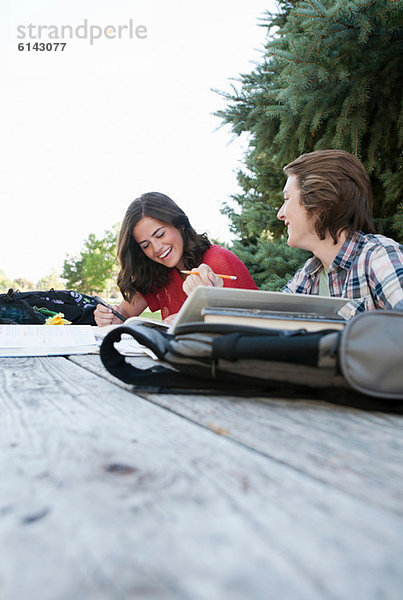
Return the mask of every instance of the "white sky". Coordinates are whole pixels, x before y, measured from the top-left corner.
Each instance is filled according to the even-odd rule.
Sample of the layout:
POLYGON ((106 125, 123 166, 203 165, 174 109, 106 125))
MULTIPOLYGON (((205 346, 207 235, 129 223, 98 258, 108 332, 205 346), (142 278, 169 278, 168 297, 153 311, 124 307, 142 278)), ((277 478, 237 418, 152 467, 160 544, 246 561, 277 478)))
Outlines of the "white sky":
POLYGON ((223 202, 237 191, 236 171, 242 164, 245 141, 233 138, 228 127, 218 128, 221 122, 210 113, 226 106, 225 101, 211 89, 230 90, 230 80, 253 69, 253 61, 259 61, 263 47, 265 30, 257 25, 265 10, 277 11, 274 0, 206 0, 200 3, 189 0, 71 0, 4 0, 1 7, 0 49, 3 60, 0 105, 0 186, 1 208, 0 267, 10 279, 22 276, 35 282, 54 268, 60 272, 67 253, 76 255, 90 232, 100 235, 121 219, 129 203, 144 191, 160 191, 169 195, 184 209, 194 227, 222 240, 230 240, 228 221, 220 212, 223 202), (82 25, 86 18, 89 25, 125 25, 132 19, 135 26, 146 25, 148 32, 147 39, 96 39, 92 45, 84 39, 68 40, 64 52, 18 52, 17 43, 37 40, 17 39, 17 25, 82 25))

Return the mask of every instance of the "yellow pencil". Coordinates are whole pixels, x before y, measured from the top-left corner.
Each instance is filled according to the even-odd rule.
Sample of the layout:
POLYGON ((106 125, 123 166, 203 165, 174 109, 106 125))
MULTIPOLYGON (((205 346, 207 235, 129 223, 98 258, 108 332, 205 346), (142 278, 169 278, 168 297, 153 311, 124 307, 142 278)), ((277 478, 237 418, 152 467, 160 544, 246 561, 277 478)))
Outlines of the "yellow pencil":
MULTIPOLYGON (((236 280, 237 278, 238 277, 233 275, 215 274, 216 275, 221 278, 223 279, 232 280, 236 280)), ((180 272, 188 275, 190 274, 195 275, 199 275, 199 272, 195 271, 183 270, 180 272)))

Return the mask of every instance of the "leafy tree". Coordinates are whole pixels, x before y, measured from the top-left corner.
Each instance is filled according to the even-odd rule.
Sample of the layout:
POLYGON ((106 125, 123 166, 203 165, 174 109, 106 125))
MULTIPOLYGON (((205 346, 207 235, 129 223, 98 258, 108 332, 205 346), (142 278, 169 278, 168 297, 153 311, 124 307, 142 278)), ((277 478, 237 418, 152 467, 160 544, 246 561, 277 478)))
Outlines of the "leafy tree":
POLYGON ((35 289, 34 283, 29 280, 25 278, 18 278, 13 281, 12 282, 11 286, 13 289, 21 291, 21 292, 26 291, 31 291, 35 289))
POLYGON ((56 290, 59 289, 64 289, 64 283, 54 269, 49 274, 44 276, 37 282, 36 289, 38 290, 42 290, 46 291, 52 288, 56 290))
MULTIPOLYGON (((262 60, 253 71, 240 77, 240 90, 234 86, 231 93, 220 92, 228 101, 227 109, 215 113, 238 135, 249 133, 249 145, 245 161, 245 169, 238 174, 238 180, 243 192, 233 197, 233 203, 224 206, 223 211, 231 219, 231 229, 239 237, 233 249, 244 248, 244 259, 259 285, 273 289, 281 287, 288 276, 288 269, 278 271, 280 257, 289 263, 290 258, 284 237, 284 227, 276 218, 284 182, 282 167, 302 153, 325 148, 341 148, 353 153, 363 161, 370 175, 374 193, 374 215, 378 231, 395 238, 403 236, 401 196, 403 188, 402 161, 402 75, 400 64, 402 45, 401 27, 403 11, 401 3, 391 0, 310 0, 301 2, 280 1, 278 15, 266 14, 263 26, 267 28, 268 36, 262 60), (255 262, 265 249, 276 252, 272 257, 266 257, 265 265, 255 262)), ((307 254, 293 250, 292 255, 301 265, 307 254)))
POLYGON ((40 279, 36 284, 25 278, 18 278, 14 280, 10 280, 1 269, 0 272, 0 292, 7 292, 10 288, 21 291, 44 290, 48 290, 53 287, 55 289, 63 289, 64 284, 57 274, 54 270, 48 275, 40 279))
POLYGON ((20 277, 13 280, 10 280, 2 270, 0 270, 0 292, 5 293, 11 288, 15 290, 18 290, 22 292, 29 291, 36 289, 33 282, 25 278, 20 277))
POLYGON ((6 275, 3 270, 0 270, 0 292, 6 292, 12 287, 12 283, 6 275))
POLYGON ((92 232, 84 242, 84 248, 80 253, 80 257, 67 256, 64 262, 62 276, 67 281, 67 287, 87 293, 100 293, 106 291, 106 295, 110 295, 116 276, 117 271, 116 256, 116 248, 118 225, 110 230, 106 230, 103 237, 98 239, 92 232))
POLYGON ((62 278, 66 280, 66 284, 69 289, 76 290, 80 290, 84 292, 84 278, 82 270, 82 259, 73 256, 68 253, 64 261, 62 273, 62 278))

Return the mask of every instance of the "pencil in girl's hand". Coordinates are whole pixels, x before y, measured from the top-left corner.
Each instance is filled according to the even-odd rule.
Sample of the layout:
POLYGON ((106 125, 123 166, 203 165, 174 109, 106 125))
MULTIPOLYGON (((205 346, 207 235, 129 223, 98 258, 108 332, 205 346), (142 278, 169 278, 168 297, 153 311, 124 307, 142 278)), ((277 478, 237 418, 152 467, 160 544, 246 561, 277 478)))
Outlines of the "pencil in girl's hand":
MULTIPOLYGON (((215 275, 223 279, 232 280, 236 280, 238 276, 230 275, 219 274, 215 273, 215 275)), ((199 272, 196 271, 182 270, 180 272, 188 275, 190 274, 195 275, 199 275, 199 272)))
POLYGON ((96 296, 94 297, 97 302, 97 303, 101 304, 106 307, 110 309, 112 313, 122 321, 123 321, 127 320, 117 311, 102 299, 100 297, 96 296))

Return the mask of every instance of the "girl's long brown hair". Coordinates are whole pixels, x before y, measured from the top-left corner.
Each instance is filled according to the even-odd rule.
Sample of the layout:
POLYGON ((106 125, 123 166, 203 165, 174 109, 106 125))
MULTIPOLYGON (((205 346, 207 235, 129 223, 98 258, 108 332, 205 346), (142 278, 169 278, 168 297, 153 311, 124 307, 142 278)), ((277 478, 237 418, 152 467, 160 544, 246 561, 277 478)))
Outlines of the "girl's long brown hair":
POLYGON ((136 224, 144 217, 154 218, 166 224, 175 226, 181 234, 184 244, 183 260, 185 269, 191 269, 199 265, 205 252, 212 245, 205 234, 197 234, 191 225, 187 216, 173 200, 164 194, 156 192, 150 192, 142 195, 134 200, 129 206, 124 217, 118 238, 117 255, 120 265, 117 283, 125 300, 131 303, 137 291, 143 294, 156 291, 168 283, 171 269, 148 258, 133 237, 133 230, 136 224))

